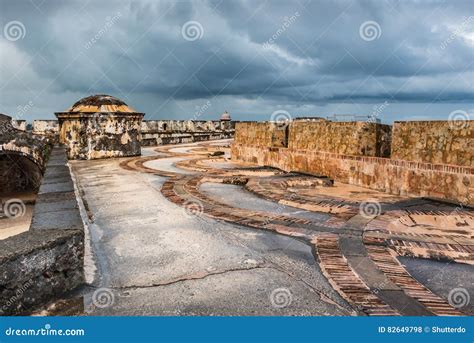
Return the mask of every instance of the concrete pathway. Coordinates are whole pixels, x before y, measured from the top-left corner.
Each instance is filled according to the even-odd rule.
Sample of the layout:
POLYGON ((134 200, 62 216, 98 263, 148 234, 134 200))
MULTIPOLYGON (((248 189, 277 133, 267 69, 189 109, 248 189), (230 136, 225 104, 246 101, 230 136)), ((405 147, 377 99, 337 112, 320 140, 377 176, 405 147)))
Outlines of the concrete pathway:
MULTIPOLYGON (((170 202, 159 192, 166 178, 150 174, 141 174, 118 167, 122 159, 93 161, 72 161, 74 173, 88 213, 91 248, 87 263, 89 284, 84 293, 85 302, 88 313, 95 315, 347 315, 353 313, 347 304, 330 285, 315 262, 310 247, 294 239, 189 214, 180 207, 170 202)), ((162 159, 159 164, 165 169, 174 170, 173 159, 162 159)), ((152 149, 145 149, 145 155, 153 155, 152 149)))
POLYGON ((84 213, 88 226, 86 269, 88 284, 82 291, 87 313, 95 315, 416 315, 458 315, 474 313, 468 296, 472 291, 472 265, 457 262, 471 262, 473 245, 467 231, 451 231, 450 226, 467 225, 474 220, 471 212, 465 211, 453 217, 453 206, 416 199, 405 199, 341 184, 331 187, 322 180, 300 175, 284 174, 277 170, 229 163, 224 157, 216 158, 215 152, 229 149, 214 143, 196 143, 185 145, 144 148, 142 158, 71 162, 84 203, 84 213), (366 195, 368 204, 377 205, 376 214, 366 213, 366 195), (432 277, 431 269, 451 281, 440 282, 439 277, 432 277), (440 256, 450 257, 448 263, 434 262, 440 256), (414 255, 426 258, 400 258, 414 255), (440 217, 445 225, 437 223, 440 217))

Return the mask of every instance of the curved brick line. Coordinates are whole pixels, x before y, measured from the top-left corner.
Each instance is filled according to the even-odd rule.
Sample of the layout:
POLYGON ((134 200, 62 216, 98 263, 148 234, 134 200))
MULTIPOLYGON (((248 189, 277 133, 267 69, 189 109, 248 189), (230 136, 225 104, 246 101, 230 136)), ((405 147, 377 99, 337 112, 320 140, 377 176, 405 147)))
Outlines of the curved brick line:
MULTIPOLYGON (((198 189, 201 183, 208 182, 221 182, 226 178, 218 175, 210 177, 204 176, 195 176, 193 180, 194 181, 188 180, 185 186, 189 193, 196 197, 200 198, 201 200, 213 203, 228 211, 236 212, 236 208, 223 203, 214 201, 213 199, 201 193, 198 189)), ((313 225, 311 221, 286 215, 276 215, 268 212, 256 211, 250 211, 243 209, 237 209, 244 213, 244 217, 253 214, 265 218, 267 222, 269 219, 282 222, 286 222, 290 224, 296 223, 306 225, 313 225)), ((343 223, 337 218, 333 217, 323 222, 318 222, 316 225, 320 227, 331 229, 336 229, 341 228, 343 223)))
POLYGON ((468 254, 462 251, 458 251, 455 249, 465 248, 465 246, 457 245, 447 245, 419 242, 395 240, 389 240, 390 247, 396 251, 398 255, 403 256, 423 258, 445 261, 452 261, 459 263, 473 264, 474 260, 474 254, 468 254), (436 248, 429 248, 434 245, 436 248), (447 251, 449 251, 449 255, 447 255, 447 251))
MULTIPOLYGON (((203 210, 205 214, 213 218, 239 224, 242 224, 253 228, 273 231, 279 234, 290 236, 296 238, 303 238, 304 242, 315 247, 315 236, 308 236, 296 229, 282 225, 277 225, 270 222, 265 223, 258 220, 254 220, 246 223, 242 222, 243 218, 254 217, 263 214, 260 212, 237 209, 230 206, 222 205, 218 202, 211 199, 199 192, 198 187, 203 178, 198 176, 176 181, 171 179, 165 183, 163 194, 168 197, 171 201, 181 205, 188 199, 194 197, 203 203, 203 210), (175 184, 183 187, 183 191, 187 192, 191 197, 184 199, 175 191, 175 184), (217 208, 213 208, 209 211, 209 201, 213 205, 218 204, 217 208)), ((334 287, 336 281, 337 277, 330 278, 328 273, 324 274, 333 286, 340 295, 365 314, 372 315, 397 315, 398 313, 392 309, 371 292, 367 286, 357 277, 345 261, 346 265, 345 275, 346 283, 340 283, 338 286, 334 287), (350 294, 349 299, 346 294, 350 294), (346 281, 349 280, 350 286, 346 281), (331 283, 332 279, 335 283, 331 283)), ((275 218, 281 219, 280 216, 271 216, 275 218)), ((326 270, 329 269, 326 262, 326 270)))
MULTIPOLYGON (((203 158, 199 158, 193 159, 180 161, 176 163, 176 167, 187 170, 192 171, 211 173, 218 173, 224 171, 222 170, 200 164, 198 163, 207 160, 211 160, 209 157, 201 157, 203 158)), ((212 158, 212 160, 220 161, 226 161, 222 158, 212 158)))
MULTIPOLYGON (((187 176, 180 179, 171 178, 165 182, 161 189, 162 194, 170 200, 180 206, 183 206, 187 200, 195 198, 199 200, 203 205, 203 211, 208 216, 216 219, 244 225, 254 228, 272 231, 279 234, 302 239, 307 242, 311 240, 311 237, 306 235, 302 230, 272 223, 269 220, 281 219, 281 216, 269 215, 265 212, 263 217, 262 213, 254 211, 238 210, 230 206, 224 206, 218 202, 213 200, 199 192, 198 187, 203 178, 202 176, 192 177, 187 176), (177 186, 181 187, 180 195, 176 190, 177 186)), ((365 299, 369 299, 371 303, 367 306, 359 305, 364 312, 371 315, 380 314, 396 314, 389 311, 379 302, 377 308, 373 308, 374 299, 378 299, 375 295, 369 296, 365 294, 365 299)), ((364 286, 369 294, 368 288, 364 286)))
POLYGON ((138 157, 130 159, 123 161, 118 165, 125 170, 145 173, 152 174, 165 177, 178 177, 182 176, 182 174, 165 171, 163 171, 151 168, 145 166, 144 163, 155 160, 162 159, 170 158, 172 156, 149 156, 145 157, 138 157))
MULTIPOLYGON (((319 156, 326 159, 331 158, 344 160, 348 160, 372 163, 377 163, 381 165, 387 165, 397 167, 404 167, 413 170, 440 171, 452 173, 459 173, 469 175, 474 175, 474 167, 445 164, 437 164, 425 162, 419 162, 403 160, 397 160, 388 158, 378 157, 364 156, 346 155, 342 154, 304 149, 293 149, 293 151, 297 151, 303 154, 311 154, 319 156)), ((235 147, 246 147, 245 145, 233 142, 235 147)))
MULTIPOLYGON (((468 262, 474 260, 474 247, 466 244, 462 245, 455 242, 443 243, 444 237, 438 237, 435 235, 403 238, 403 234, 397 235, 392 234, 393 238, 387 237, 387 243, 395 248, 400 255, 419 256, 433 258, 439 258, 444 256, 448 253, 453 256, 452 260, 463 262, 468 262), (440 241, 436 242, 437 237, 440 241)), ((177 173, 160 171, 146 167, 143 164, 152 160, 166 158, 180 154, 172 152, 170 156, 158 156, 142 157, 130 159, 121 163, 121 165, 124 169, 140 171, 166 177, 182 177, 182 175, 177 173)), ((372 220, 365 228, 366 232, 373 229, 384 233, 391 234, 385 228, 388 223, 406 212, 402 210, 392 210, 372 220)), ((331 228, 342 228, 345 222, 339 218, 335 217, 319 225, 331 228)), ((220 174, 226 174, 227 170, 221 170, 215 169, 216 174, 223 172, 220 174)), ((199 192, 194 192, 195 196, 199 197, 199 192)), ((211 200, 204 198, 200 200, 209 201, 211 200)), ((166 147, 166 151, 174 147, 166 147)), ((227 210, 236 210, 233 208, 227 208, 227 210)), ((373 231, 368 234, 374 235, 373 231)), ((249 182, 255 180, 251 178, 249 182)))
POLYGON ((320 262, 320 266, 323 273, 335 290, 347 301, 355 308, 368 315, 391 316, 399 315, 400 314, 374 295, 366 285, 355 273, 349 265, 346 258, 342 254, 339 247, 338 238, 336 235, 326 235, 318 237, 311 242, 318 257, 320 262))
POLYGON ((206 155, 211 151, 221 151, 226 149, 230 150, 230 148, 222 148, 210 146, 210 144, 199 143, 199 145, 193 144, 185 144, 177 146, 178 145, 169 145, 156 147, 154 150, 155 152, 164 153, 168 155, 179 156, 193 156, 201 154, 206 155), (169 150, 174 149, 178 147, 185 147, 194 148, 189 152, 173 152, 169 150))
POLYGON ((197 192, 187 192, 190 188, 183 187, 184 194, 179 194, 176 188, 176 184, 181 180, 167 180, 161 188, 161 192, 167 199, 176 204, 182 206, 186 201, 196 199, 203 205, 203 211, 205 215, 212 218, 250 227, 269 231, 273 231, 279 234, 295 237, 309 241, 312 236, 304 230, 279 224, 271 223, 280 217, 274 215, 266 216, 266 213, 236 209, 229 206, 223 206, 218 202, 211 199, 197 192), (182 195, 187 194, 187 196, 182 195))
MULTIPOLYGON (((426 210, 420 209, 418 210, 408 209, 403 210, 405 211, 407 215, 421 215, 442 216, 446 216, 453 215, 454 210, 426 210)), ((461 212, 456 213, 459 215, 465 216, 469 218, 474 218, 474 210, 464 207, 461 212)))
MULTIPOLYGON (((405 210, 392 210, 384 213, 367 224, 364 229, 364 236, 370 237, 376 237, 385 239, 385 244, 394 248, 401 256, 415 256, 435 259, 446 258, 450 260, 470 263, 474 262, 474 244, 469 237, 458 235, 447 235, 443 236, 438 234, 422 233, 398 232, 392 231, 388 229, 390 223, 408 214, 405 210)), ((426 215, 436 215, 431 211, 427 211, 426 215)), ((417 212, 425 214, 421 209, 417 212)), ((442 211, 436 211, 438 214, 442 211)), ((438 229, 443 229, 439 226, 438 229)))
POLYGON ((294 193, 289 195, 285 188, 283 188, 286 181, 273 181, 255 179, 247 183, 246 189, 263 198, 272 200, 282 204, 310 211, 317 212, 327 213, 347 219, 351 216, 356 215, 359 211, 359 203, 353 202, 342 201, 335 199, 325 199, 320 196, 302 196, 294 193))
MULTIPOLYGON (((169 156, 154 156, 131 159, 125 165, 132 170, 171 177, 162 187, 161 192, 171 201, 181 206, 189 199, 197 199, 203 203, 204 213, 210 217, 258 229, 268 230, 280 234, 301 239, 307 243, 308 239, 321 257, 321 268, 330 282, 344 298, 363 312, 370 315, 394 315, 399 314, 383 302, 375 295, 371 291, 353 271, 340 251, 337 255, 331 254, 342 267, 343 274, 339 274, 341 269, 334 265, 334 260, 325 260, 327 243, 324 247, 324 237, 322 247, 318 248, 317 239, 301 230, 279 224, 272 223, 272 221, 291 221, 291 219, 263 212, 250 211, 234 208, 218 202, 200 193, 198 187, 205 177, 201 176, 184 177, 180 174, 164 172, 145 167, 143 164, 149 160, 171 157, 169 156), (182 190, 177 192, 176 187, 182 190)), ((407 275, 405 282, 417 282, 405 271, 407 275)), ((335 241, 337 246, 337 236, 332 236, 335 241)), ((179 153, 169 153, 174 157, 179 153)), ((195 163, 203 158, 197 158, 195 163)), ((219 181, 213 178, 213 182, 219 181)), ((416 294, 408 294, 412 297, 416 294)), ((332 243, 334 248, 334 240, 332 243)))
MULTIPOLYGON (((166 181, 165 185, 177 183, 177 179, 181 180, 179 183, 184 187, 187 193, 202 201, 219 207, 224 213, 236 212, 236 208, 217 202, 198 191, 198 186, 205 180, 204 176, 187 177, 177 173, 161 171, 143 166, 146 162, 159 159, 168 158, 171 156, 151 156, 147 157, 139 157, 125 160, 119 164, 124 169, 168 177, 172 178, 166 181)), ((247 218, 259 217, 261 222, 267 223, 267 226, 277 225, 279 231, 290 231, 294 234, 294 228, 288 227, 284 229, 284 225, 269 223, 271 221, 280 221, 294 223, 310 224, 310 221, 283 215, 276 215, 266 212, 248 211, 240 209, 243 214, 239 221, 249 222, 247 218)), ((338 228, 343 224, 336 218, 332 218, 326 223, 318 223, 319 227, 338 228)), ((213 169, 217 172, 222 172, 221 175, 212 176, 212 182, 222 182, 226 174, 234 174, 234 172, 227 173, 227 170, 223 170, 213 169)), ((170 194, 166 193, 165 196, 177 196, 177 194, 170 194)), ((216 216, 217 219, 223 219, 222 216, 216 216)), ((263 228, 260 223, 256 228, 263 228)), ((250 223, 255 226, 252 219, 250 223)), ((173 147, 166 147, 167 150, 173 147)), ((176 154, 172 152, 171 154, 176 154)))
MULTIPOLYGON (((258 229, 262 229, 295 238, 299 238, 316 249, 325 262, 320 264, 324 275, 339 294, 357 309, 368 315, 398 315, 398 313, 385 304, 375 295, 368 288, 354 273, 347 263, 344 257, 340 256, 340 259, 344 259, 346 267, 344 270, 344 277, 345 281, 339 281, 338 276, 334 276, 331 267, 331 262, 326 261, 325 247, 320 248, 314 235, 310 237, 296 228, 289 227, 259 220, 254 217, 262 214, 261 212, 236 209, 229 206, 214 206, 214 204, 220 204, 204 195, 197 190, 200 178, 194 177, 186 180, 182 179, 178 181, 172 180, 166 181, 162 188, 163 195, 173 202, 181 206, 188 200, 194 197, 203 203, 203 212, 208 216, 217 219, 258 229), (176 184, 183 186, 183 190, 192 196, 184 198, 176 192, 175 188, 176 184), (209 200, 213 203, 209 206, 209 200), (254 218, 252 221, 247 218, 254 218)), ((340 267, 335 273, 341 272, 340 267)))
POLYGON ((411 276, 401 263, 397 260, 386 246, 376 244, 382 242, 379 240, 370 240, 365 240, 365 244, 369 256, 381 271, 393 282, 398 286, 409 296, 415 299, 435 315, 443 315, 456 316, 463 315, 463 313, 453 308, 443 299, 433 293, 411 276))

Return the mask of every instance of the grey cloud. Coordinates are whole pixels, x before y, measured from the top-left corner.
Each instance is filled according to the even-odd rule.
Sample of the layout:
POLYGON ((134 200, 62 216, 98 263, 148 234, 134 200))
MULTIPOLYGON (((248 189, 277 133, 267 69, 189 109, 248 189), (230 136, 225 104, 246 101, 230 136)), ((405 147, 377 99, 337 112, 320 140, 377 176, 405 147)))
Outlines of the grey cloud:
POLYGON ((367 104, 384 102, 399 103, 403 113, 387 114, 386 121, 417 115, 447 118, 446 109, 471 108, 474 101, 473 73, 474 25, 474 9, 471 1, 419 1, 415 2, 383 1, 190 1, 186 2, 156 1, 47 1, 34 7, 33 2, 1 0, 1 27, 11 20, 20 20, 26 27, 26 38, 13 42, 1 37, 0 112, 10 112, 33 98, 38 113, 26 114, 32 117, 49 115, 81 97, 94 93, 112 93, 154 117, 190 117, 194 108, 209 99, 215 104, 205 116, 214 117, 225 109, 235 114, 235 119, 253 119, 249 112, 263 118, 278 108, 287 108, 294 112, 318 110, 328 114, 346 104, 353 104, 353 112, 367 110, 367 104), (181 31, 182 25, 190 20, 198 21, 203 27, 203 38, 193 41, 184 40, 181 31), (363 40, 359 33, 360 25, 367 21, 376 21, 381 29, 380 37, 372 41, 363 40), (427 106, 410 106, 418 111, 429 108, 431 113, 413 113, 405 104, 423 103, 427 106), (435 114, 428 104, 444 102, 448 105, 435 114), (272 39, 274 43, 270 49, 263 46, 272 39))

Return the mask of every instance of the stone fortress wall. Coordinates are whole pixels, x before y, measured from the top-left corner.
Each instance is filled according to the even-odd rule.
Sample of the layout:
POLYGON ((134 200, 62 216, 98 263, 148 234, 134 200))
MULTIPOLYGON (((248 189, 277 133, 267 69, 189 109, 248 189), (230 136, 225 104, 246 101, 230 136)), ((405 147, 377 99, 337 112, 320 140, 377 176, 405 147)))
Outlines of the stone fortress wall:
POLYGON ((13 127, 14 128, 21 131, 27 131, 27 124, 26 120, 19 120, 13 119, 12 118, 11 123, 13 127))
POLYGON ((252 122, 242 122, 236 123, 235 127, 235 131, 234 142, 237 144, 244 144, 248 146, 272 147, 272 134, 276 129, 275 124, 270 122, 252 122))
POLYGON ((48 158, 52 143, 47 137, 33 135, 26 131, 26 122, 15 120, 8 116, 3 115, 0 118, 0 194, 14 193, 16 191, 37 190, 41 182, 45 164, 48 158))
MULTIPOLYGON (((234 130, 235 122, 231 121, 219 121, 221 120, 207 121, 179 120, 143 120, 141 124, 141 132, 142 136, 141 141, 141 146, 151 146, 167 144, 175 144, 209 140, 232 138, 234 134, 234 130)), ((33 133, 41 135, 55 135, 59 134, 59 125, 57 120, 34 120, 33 125, 33 133)))
POLYGON ((46 165, 44 175, 35 205, 31 224, 28 231, 0 240, 0 316, 24 314, 36 306, 43 305, 81 285, 84 281, 83 267, 84 263, 84 225, 81 217, 73 180, 69 168, 65 148, 54 148, 46 165))
POLYGON ((391 126, 382 124, 362 122, 333 122, 325 120, 317 121, 300 121, 296 120, 289 125, 280 124, 269 122, 240 122, 236 124, 235 142, 251 146, 274 147, 285 147, 291 149, 299 149, 323 151, 341 154, 385 157, 390 155, 391 126))
POLYGON ((390 150, 391 126, 377 123, 359 122, 341 122, 321 121, 315 122, 295 121, 292 125, 289 134, 289 140, 288 147, 292 149, 302 149, 326 151, 340 154, 385 157, 389 156, 390 150))
POLYGON ((389 126, 375 123, 319 121, 315 122, 294 121, 285 126, 267 122, 241 122, 236 124, 235 140, 232 146, 232 159, 236 161, 255 163, 259 165, 275 167, 283 170, 328 176, 338 181, 400 195, 429 197, 472 205, 474 201, 474 169, 471 164, 474 153, 472 146, 472 121, 467 122, 463 127, 454 127, 447 122, 424 122, 425 129, 413 130, 413 138, 404 127, 417 126, 413 122, 397 123, 391 136, 389 126), (408 144, 406 140, 411 141, 429 142, 432 149, 440 152, 425 153, 427 144, 408 144), (407 156, 404 160, 390 156, 390 150, 397 156, 407 156), (453 159, 450 155, 460 156, 453 159), (444 161, 458 162, 449 164, 444 161), (437 127, 443 128, 437 133, 437 127))
POLYGON ((60 118, 61 122, 59 134, 59 142, 66 142, 68 147, 67 151, 69 159, 95 159, 117 157, 137 156, 141 154, 140 136, 140 123, 142 119, 142 114, 133 115, 129 114, 126 116, 119 114, 110 114, 97 117, 79 114, 77 115, 69 115, 60 118))
POLYGON ((448 121, 410 121, 408 122, 395 122, 393 128, 393 142, 391 154, 391 158, 399 160, 404 160, 442 164, 457 165, 474 167, 474 121, 466 121, 457 123, 448 121))
POLYGON ((147 146, 170 144, 188 143, 198 141, 232 138, 234 133, 234 122, 228 121, 222 121, 218 120, 210 121, 176 120, 144 120, 141 125, 142 139, 142 145, 147 146))
MULTIPOLYGON (((0 315, 10 315, 27 314, 33 309, 61 296, 83 284, 84 280, 84 226, 79 208, 80 202, 69 167, 66 147, 52 146, 60 134, 58 120, 34 120, 32 132, 21 132, 10 118, 5 116, 5 125, 0 126, 0 151, 9 153, 6 157, 10 163, 13 152, 38 168, 37 177, 39 189, 33 212, 31 224, 28 231, 0 240, 0 315), (8 131, 2 129, 8 126, 8 131), (48 149, 43 145, 48 143, 48 149)), ((141 125, 137 123, 137 131, 145 136, 149 145, 197 141, 232 137, 234 124, 228 120, 216 121, 185 121, 161 120, 159 121, 146 121, 141 125)), ((81 139, 82 129, 94 130, 103 125, 109 127, 108 120, 113 116, 107 116, 105 120, 87 123, 74 130, 68 130, 73 134, 78 133, 77 140, 81 139)), ((11 191, 19 189, 13 175, 5 175, 2 180, 15 181, 11 191)), ((0 155, 0 175, 2 175, 2 160, 0 155)), ((4 169, 16 171, 7 164, 4 169)), ((25 170, 25 165, 16 163, 25 170)), ((116 121, 117 125, 121 125, 120 121, 116 121)), ((26 131, 26 121, 23 126, 26 131)), ((33 177, 31 171, 28 176, 33 177)), ((67 128, 67 123, 62 126, 67 128)))
POLYGON ((34 120, 33 123, 32 130, 33 134, 42 135, 55 135, 59 134, 59 122, 56 120, 34 120))

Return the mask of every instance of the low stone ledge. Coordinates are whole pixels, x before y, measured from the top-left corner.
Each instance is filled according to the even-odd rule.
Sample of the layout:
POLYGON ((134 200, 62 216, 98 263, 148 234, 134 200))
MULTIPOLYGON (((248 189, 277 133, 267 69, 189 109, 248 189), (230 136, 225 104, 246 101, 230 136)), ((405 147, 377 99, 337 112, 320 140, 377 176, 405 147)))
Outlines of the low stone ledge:
POLYGON ((171 144, 191 143, 201 141, 224 139, 233 138, 234 134, 234 130, 228 130, 226 131, 216 131, 188 132, 142 132, 142 146, 151 146, 171 144))
POLYGON ((12 315, 24 313, 40 305, 44 304, 81 285, 84 281, 83 265, 84 251, 84 229, 82 220, 74 191, 74 185, 70 174, 64 148, 55 147, 52 152, 50 159, 46 165, 46 169, 34 208, 32 222, 29 231, 0 241, 0 315, 12 315))
POLYGON ((0 315, 11 315, 20 314, 37 306, 48 302, 83 283, 83 232, 75 230, 46 230, 42 231, 29 231, 9 238, 0 242, 0 315))
POLYGON ((293 171, 326 176, 338 181, 368 188, 396 195, 433 198, 446 200, 466 205, 474 205, 474 199, 471 195, 474 188, 474 171, 471 167, 444 165, 418 162, 395 160, 385 158, 345 155, 316 151, 285 148, 272 148, 260 146, 250 146, 234 143, 231 148, 231 155, 233 161, 253 163, 263 166, 271 166, 288 172, 293 171))

